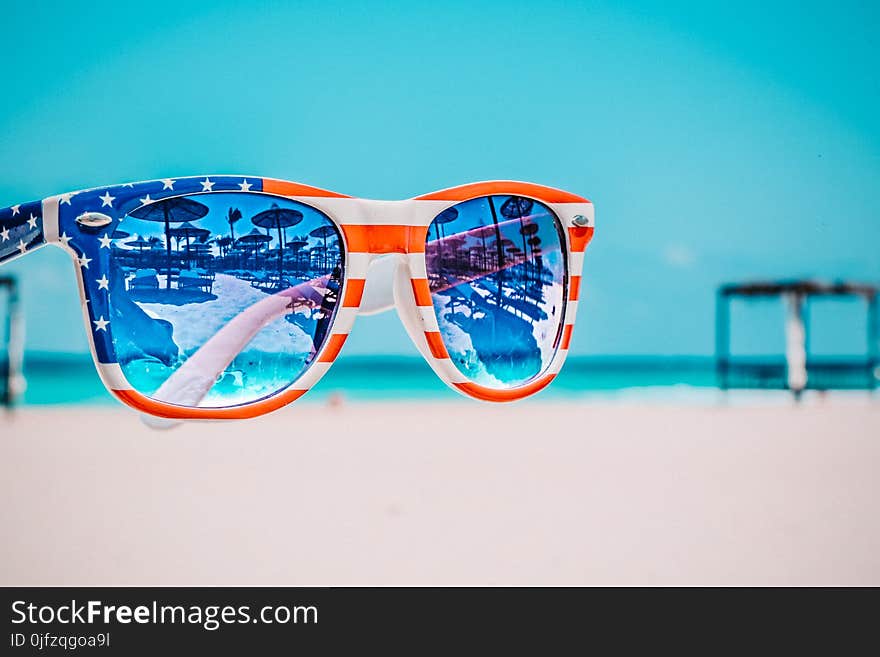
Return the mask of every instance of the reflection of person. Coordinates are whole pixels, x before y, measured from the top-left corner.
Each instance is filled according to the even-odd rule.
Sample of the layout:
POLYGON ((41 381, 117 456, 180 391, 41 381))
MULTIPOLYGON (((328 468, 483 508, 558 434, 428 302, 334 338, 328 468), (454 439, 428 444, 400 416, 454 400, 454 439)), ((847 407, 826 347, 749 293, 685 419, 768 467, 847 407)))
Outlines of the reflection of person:
POLYGON ((339 296, 341 272, 341 267, 337 265, 333 270, 327 283, 327 291, 324 296, 320 306, 320 316, 317 322, 313 339, 313 344, 316 351, 322 345, 331 322, 333 311, 338 301, 339 296))

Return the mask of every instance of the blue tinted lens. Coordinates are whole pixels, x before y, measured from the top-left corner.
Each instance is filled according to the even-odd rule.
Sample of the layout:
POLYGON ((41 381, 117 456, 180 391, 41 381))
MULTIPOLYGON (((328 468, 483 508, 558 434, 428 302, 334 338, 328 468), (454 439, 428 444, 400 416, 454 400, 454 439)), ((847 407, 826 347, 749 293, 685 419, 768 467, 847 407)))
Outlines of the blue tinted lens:
POLYGON ((224 192, 173 197, 150 203, 127 212, 113 238, 108 285, 115 353, 126 378, 135 390, 157 400, 188 406, 223 407, 256 401, 288 387, 306 370, 325 341, 334 318, 344 274, 339 232, 327 216, 310 206, 265 194, 224 192))
POLYGON ((565 303, 566 266, 560 222, 548 207, 534 200, 513 196, 492 196, 466 201, 446 210, 436 217, 429 228, 426 255, 427 270, 433 303, 444 344, 457 368, 473 382, 496 389, 516 387, 532 380, 547 368, 558 346, 565 303))

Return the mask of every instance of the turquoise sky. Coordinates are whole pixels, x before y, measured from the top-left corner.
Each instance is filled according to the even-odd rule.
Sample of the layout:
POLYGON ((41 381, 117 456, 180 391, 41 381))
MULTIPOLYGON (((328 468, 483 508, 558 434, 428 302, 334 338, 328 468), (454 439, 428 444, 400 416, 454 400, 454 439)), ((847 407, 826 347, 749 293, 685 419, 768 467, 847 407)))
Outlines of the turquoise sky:
MULTIPOLYGON (((584 194, 597 204, 597 234, 587 254, 584 290, 572 351, 584 354, 705 354, 713 348, 713 290, 721 280, 811 275, 880 281, 880 53, 876 45, 880 15, 877 2, 640 2, 582 2, 394 4, 159 2, 128 8, 126 3, 0 3, 3 19, 0 35, 0 206, 86 186, 200 173, 252 173, 305 182, 360 196, 397 199, 476 179, 509 178, 540 182, 584 194)), ((7 267, 23 280, 31 350, 87 350, 71 263, 60 250, 45 249, 7 267)), ((359 320, 346 353, 415 353, 396 318, 391 315, 359 320)), ((850 339, 830 311, 828 343, 850 339)), ((775 328, 773 311, 748 325, 755 331, 775 328)), ((841 306, 843 316, 863 332, 856 306, 841 306)))

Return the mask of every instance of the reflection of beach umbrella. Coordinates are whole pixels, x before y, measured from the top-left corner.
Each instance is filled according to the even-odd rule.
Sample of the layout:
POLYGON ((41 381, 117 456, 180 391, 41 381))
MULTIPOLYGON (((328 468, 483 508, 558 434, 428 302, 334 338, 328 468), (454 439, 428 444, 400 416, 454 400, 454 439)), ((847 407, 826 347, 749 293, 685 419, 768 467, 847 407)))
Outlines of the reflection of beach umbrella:
POLYGON ((298 271, 298 266, 301 261, 300 256, 300 252, 302 248, 308 244, 307 240, 295 237, 294 239, 287 242, 286 246, 290 248, 294 251, 294 255, 295 271, 298 271))
POLYGON ((149 240, 142 237, 126 243, 127 246, 136 247, 141 253, 145 247, 152 247, 152 242, 149 240))
POLYGON ((230 236, 221 236, 216 237, 209 242, 216 244, 222 256, 228 254, 228 247, 232 244, 233 240, 230 236))
MULTIPOLYGON (((110 235, 111 240, 119 240, 127 238, 131 236, 131 234, 125 231, 120 230, 116 229, 110 235)), ((115 244, 114 243, 111 247, 114 253, 121 253, 121 255, 126 255, 126 250, 115 244)))
POLYGON ((190 244, 193 239, 203 242, 211 234, 209 230, 202 228, 190 226, 188 223, 168 230, 168 235, 177 239, 179 251, 181 238, 186 240, 186 246, 187 262, 189 263, 190 244))
POLYGON ((263 244, 267 243, 273 239, 271 236, 263 234, 255 227, 251 232, 237 239, 235 244, 249 245, 254 254, 254 266, 257 267, 257 252, 261 246, 263 244))
POLYGON ((509 219, 520 218, 530 213, 534 203, 531 199, 520 197, 512 196, 503 203, 500 209, 502 216, 509 219))
POLYGON ((327 238, 336 234, 336 231, 334 227, 327 225, 323 225, 311 231, 308 235, 315 237, 322 238, 323 242, 323 265, 326 269, 327 263, 327 238))
POLYGON ((507 238, 502 238, 499 240, 493 240, 489 245, 490 247, 495 248, 500 244, 501 246, 506 248, 514 245, 513 241, 507 238))
POLYGON ((297 210, 281 208, 274 202, 270 208, 255 215, 251 220, 254 225, 268 229, 272 227, 276 228, 278 236, 278 258, 279 278, 283 272, 283 256, 284 242, 282 234, 282 228, 286 228, 300 223, 303 219, 303 214, 297 210))
POLYGON ((129 212, 129 216, 148 221, 163 222, 166 240, 166 289, 170 289, 171 275, 171 246, 169 234, 171 223, 186 223, 203 218, 209 212, 209 208, 205 205, 185 197, 172 197, 143 205, 129 212))
POLYGON ((444 224, 449 223, 454 220, 458 218, 459 213, 454 207, 450 207, 440 213, 434 220, 437 224, 444 224))

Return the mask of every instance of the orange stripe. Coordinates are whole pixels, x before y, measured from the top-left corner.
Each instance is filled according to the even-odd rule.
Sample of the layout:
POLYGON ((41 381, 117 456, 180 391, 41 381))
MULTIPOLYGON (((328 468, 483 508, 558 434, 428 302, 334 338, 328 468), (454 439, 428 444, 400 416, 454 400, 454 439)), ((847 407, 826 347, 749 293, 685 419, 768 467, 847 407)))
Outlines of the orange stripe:
POLYGON ((570 281, 569 300, 574 301, 578 300, 579 296, 581 280, 581 276, 571 276, 570 281))
POLYGON ((332 334, 326 348, 318 360, 318 362, 333 362, 338 355, 349 334, 332 334))
POLYGON ((308 390, 296 389, 291 389, 269 399, 250 404, 228 408, 189 408, 161 402, 151 399, 132 390, 114 390, 114 395, 126 404, 137 410, 161 417, 173 419, 243 419, 256 417, 278 409, 302 396, 308 390))
POLYGON ((430 290, 427 279, 411 279, 411 283, 413 290, 415 301, 418 306, 432 306, 432 300, 430 290))
POLYGON ((573 330, 573 323, 565 325, 561 344, 560 349, 568 349, 571 341, 573 330))
POLYGON ((573 252, 583 252, 593 236, 594 228, 592 227, 569 227, 569 232, 570 250, 573 252))
POLYGON ((542 201, 558 203, 584 203, 589 201, 583 197, 557 189, 531 183, 508 181, 489 181, 491 182, 474 183, 443 190, 417 197, 416 200, 441 200, 460 201, 488 195, 503 194, 515 194, 533 197, 542 201))
POLYGON ((497 390, 472 383, 455 383, 454 385, 472 397, 486 401, 503 402, 515 401, 533 394, 539 391, 548 385, 553 379, 555 375, 551 374, 528 385, 517 388, 506 390, 497 390))
POLYGON ((264 178, 262 187, 263 192, 287 196, 304 196, 332 198, 352 198, 346 195, 302 184, 267 178, 264 178))
POLYGON ((346 291, 343 300, 343 307, 358 307, 360 304, 364 289, 365 283, 365 279, 359 279, 351 278, 346 280, 346 291))
POLYGON ((450 358, 442 340, 441 334, 438 332, 431 332, 425 331, 425 337, 432 355, 438 359, 450 358))
POLYGON ((360 252, 377 254, 388 253, 421 253, 425 251, 425 239, 428 227, 399 225, 356 225, 348 224, 342 226, 349 252, 360 252))

